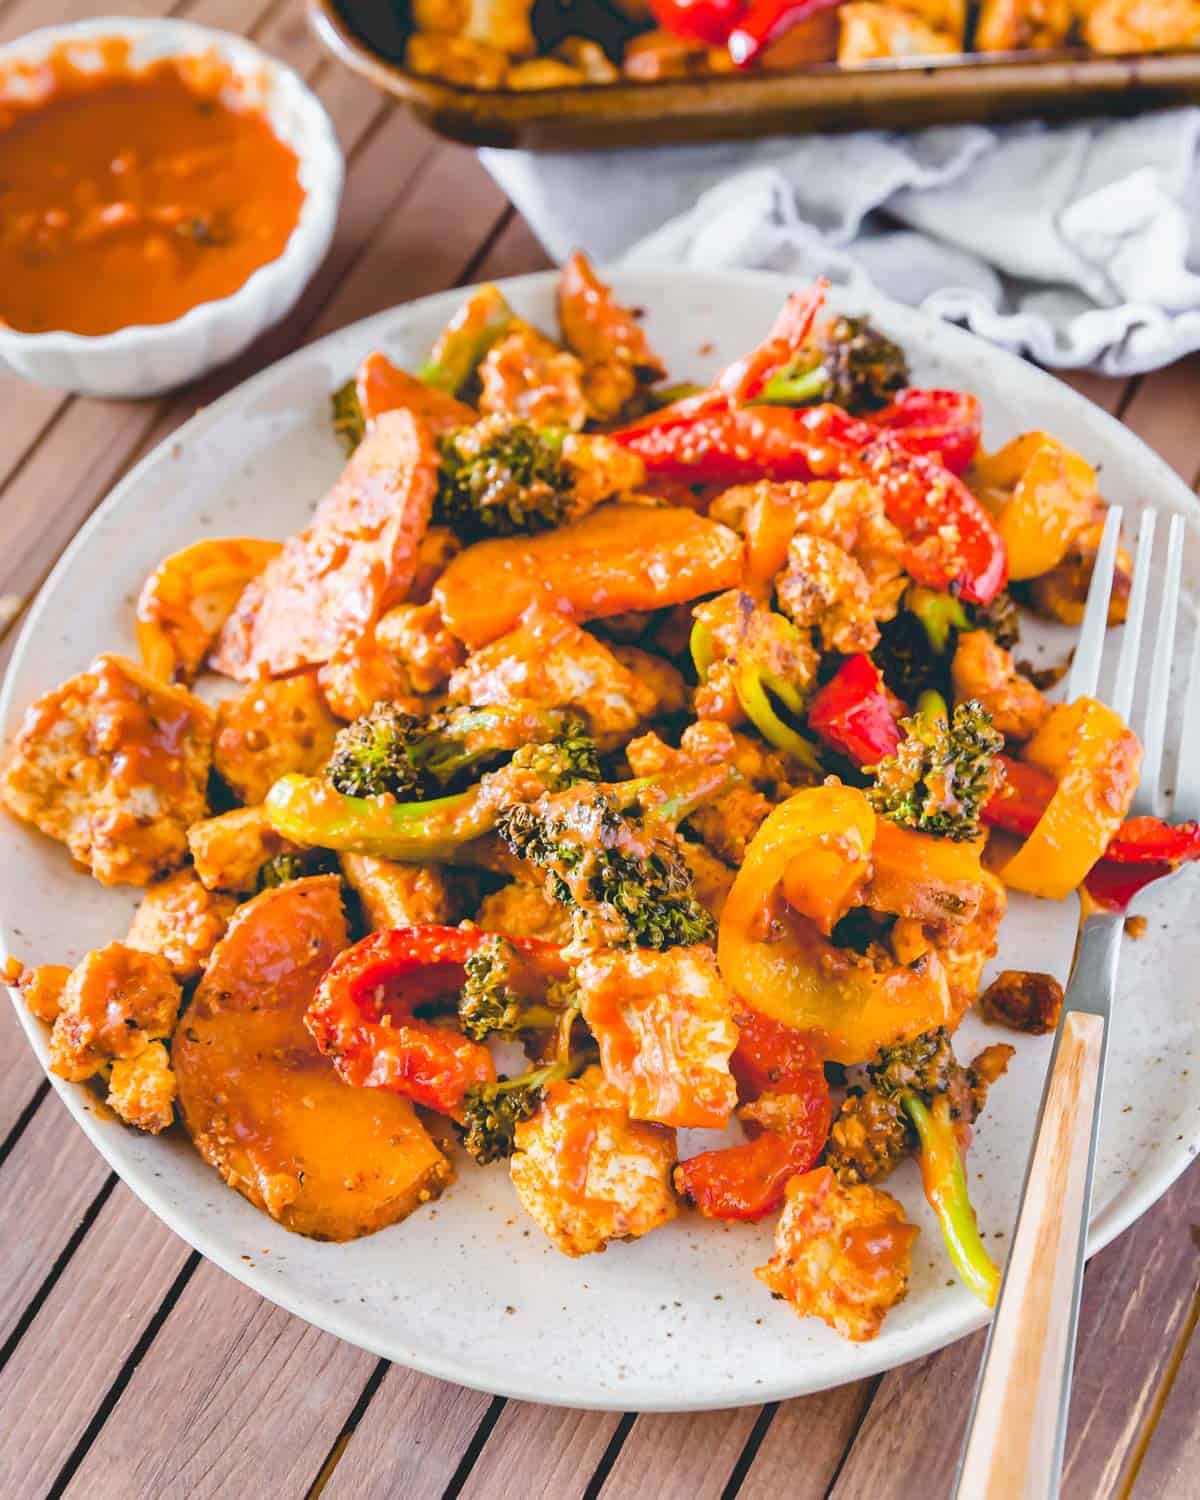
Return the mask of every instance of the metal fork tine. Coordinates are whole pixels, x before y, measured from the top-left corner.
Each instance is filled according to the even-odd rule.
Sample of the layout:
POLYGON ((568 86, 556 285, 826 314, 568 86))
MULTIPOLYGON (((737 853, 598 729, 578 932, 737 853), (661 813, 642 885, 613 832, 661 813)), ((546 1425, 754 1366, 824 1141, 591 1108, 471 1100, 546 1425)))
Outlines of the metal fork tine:
POLYGON ((1184 708, 1184 720, 1175 780, 1175 797, 1172 812, 1173 821, 1200 820, 1200 620, 1194 633, 1190 665, 1185 691, 1184 708))
POLYGON ((1131 717, 1149 588, 1149 581, 1158 512, 1148 507, 1141 514, 1132 582, 1111 704, 1116 713, 1128 723, 1131 717))
POLYGON ((1083 622, 1066 689, 1066 701, 1070 702, 1081 696, 1094 696, 1098 685, 1107 628, 1107 621, 1122 514, 1122 507, 1110 506, 1091 578, 1083 622))
POLYGON ((1143 756, 1139 786, 1132 808, 1134 815, 1157 814, 1164 745, 1182 568, 1185 521, 1183 515, 1177 514, 1171 517, 1160 605, 1155 634, 1151 649, 1150 676, 1142 734, 1143 756))

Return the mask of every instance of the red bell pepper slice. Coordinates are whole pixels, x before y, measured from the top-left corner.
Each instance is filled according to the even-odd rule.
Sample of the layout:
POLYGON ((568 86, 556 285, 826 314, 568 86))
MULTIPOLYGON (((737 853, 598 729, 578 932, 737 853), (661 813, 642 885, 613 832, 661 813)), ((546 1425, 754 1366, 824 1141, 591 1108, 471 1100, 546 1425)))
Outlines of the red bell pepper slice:
POLYGON ((813 697, 808 712, 808 726, 827 744, 859 766, 872 766, 896 752, 902 737, 878 668, 868 655, 861 654, 848 657, 835 674, 813 697))
POLYGON ((729 1220, 755 1220, 781 1206, 788 1178, 813 1166, 825 1144, 832 1121, 832 1103, 817 1049, 807 1035, 760 1015, 741 1018, 739 1042, 731 1060, 731 1069, 738 1080, 740 1096, 749 1104, 751 1116, 744 1121, 750 1139, 740 1145, 704 1152, 679 1164, 674 1175, 675 1187, 707 1217, 729 1220), (762 1121, 752 1118, 757 1104, 762 1121))
POLYGON ((723 47, 745 7, 744 0, 651 0, 650 8, 658 24, 664 29, 688 41, 696 41, 708 46, 723 47))
POLYGON ((821 12, 837 6, 843 0, 751 0, 749 8, 728 34, 726 42, 731 59, 739 68, 748 66, 758 58, 768 45, 778 40, 796 26, 811 19, 821 12))
MULTIPOLYGON (((938 591, 953 589, 965 601, 986 605, 1004 585, 1008 573, 1004 544, 990 516, 966 487, 933 453, 909 453, 904 431, 888 432, 829 403, 803 409, 720 404, 709 390, 642 418, 612 436, 641 457, 651 477, 694 483, 732 484, 760 479, 866 478, 881 488, 887 515, 911 543, 903 564, 915 581, 938 591)), ((747 367, 739 375, 753 382, 763 376, 747 367)))
POLYGON ((962 475, 974 457, 980 441, 982 426, 982 406, 974 395, 953 390, 910 388, 900 392, 889 406, 871 416, 870 420, 898 436, 908 451, 935 455, 953 474, 962 475))
MULTIPOLYGON (((467 1089, 495 1081, 495 1069, 488 1049, 451 1028, 413 1017, 416 1007, 461 988, 466 960, 492 935, 477 929, 426 925, 373 933, 343 952, 325 973, 304 1021, 321 1052, 330 1057, 343 1080, 352 1086, 381 1088, 406 1095, 416 1103, 452 1115, 459 1113, 467 1089)), ((545 969, 549 978, 564 978, 568 970, 557 945, 537 939, 511 936, 506 939, 545 969)))
POLYGON ((1200 824, 1194 821, 1171 825, 1151 816, 1138 816, 1127 819, 1120 827, 1105 851, 1105 860, 1126 864, 1161 862, 1170 865, 1197 859, 1200 855, 1200 824))

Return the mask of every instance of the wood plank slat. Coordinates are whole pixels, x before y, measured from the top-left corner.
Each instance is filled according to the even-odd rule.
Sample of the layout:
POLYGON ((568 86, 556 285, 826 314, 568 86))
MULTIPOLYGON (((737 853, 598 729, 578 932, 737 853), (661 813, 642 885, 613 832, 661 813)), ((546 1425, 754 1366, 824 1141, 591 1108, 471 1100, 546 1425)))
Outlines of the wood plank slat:
POLYGON ((376 1363, 375 1358, 284 1312, 204 1261, 187 1284, 65 1488, 65 1496, 119 1500, 152 1495, 162 1500, 199 1500, 230 1495, 301 1495, 319 1469, 376 1363))
POLYGON ((87 1236, 86 1245, 54 1287, 0 1375, 0 1411, 38 1415, 7 1424, 7 1438, 0 1446, 0 1494, 11 1497, 45 1495, 83 1435, 98 1403, 123 1368, 145 1327, 189 1260, 189 1249, 123 1186, 118 1186, 101 1210, 87 1236))
POLYGON ((738 1500, 770 1500, 786 1493, 788 1500, 825 1500, 869 1407, 878 1382, 866 1380, 782 1403, 768 1426, 736 1492, 738 1500))
POLYGON ((621 1420, 619 1413, 541 1406, 525 1402, 508 1401, 460 1492, 460 1500, 526 1500, 529 1495, 555 1496, 565 1500, 578 1500, 585 1492, 621 1420))
POLYGON ((47 1276, 53 1270, 111 1176, 106 1164, 71 1121, 58 1098, 51 1093, 43 1099, 3 1165, 3 1200, 6 1211, 0 1215, 0 1347, 10 1339, 47 1276))
POLYGON ((21 1118, 26 1115, 38 1090, 45 1082, 42 1070, 28 1045, 5 992, 0 989, 0 1149, 5 1153, 0 1158, 0 1167, 15 1144, 15 1138, 9 1139, 21 1118))
POLYGON ((1170 1388, 1163 1392, 1164 1401, 1153 1431, 1149 1436, 1132 1484, 1131 1500, 1191 1500, 1195 1493, 1197 1476, 1200 1471, 1200 1374, 1200 1339, 1197 1335, 1197 1316, 1200 1312, 1200 1283, 1199 1279, 1193 1297, 1187 1325, 1182 1336, 1181 1358, 1177 1369, 1170 1370, 1170 1388))
POLYGON ((1200 468, 1200 436, 1195 419, 1197 390, 1200 385, 1200 355, 1193 355, 1170 366, 1142 377, 1122 415, 1125 424, 1173 467, 1190 486, 1195 484, 1200 468))
POLYGON ((719 1500, 754 1427, 761 1407, 745 1407, 736 1409, 684 1414, 642 1414, 636 1419, 599 1492, 600 1500, 719 1500))
POLYGON ((399 1496, 422 1500, 447 1493, 494 1401, 486 1394, 433 1379, 398 1365, 391 1365, 358 1423, 326 1467, 319 1500, 390 1500, 399 1496))

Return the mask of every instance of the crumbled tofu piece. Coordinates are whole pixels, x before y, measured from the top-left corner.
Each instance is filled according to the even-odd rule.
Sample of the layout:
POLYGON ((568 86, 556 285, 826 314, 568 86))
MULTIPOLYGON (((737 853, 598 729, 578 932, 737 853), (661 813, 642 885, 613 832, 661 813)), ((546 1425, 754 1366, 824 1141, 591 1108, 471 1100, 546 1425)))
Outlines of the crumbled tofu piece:
POLYGON ((600 746, 617 745, 655 712, 659 701, 654 686, 623 665, 612 649, 565 616, 547 611, 535 611, 510 633, 473 653, 450 680, 450 694, 460 702, 481 705, 522 699, 544 708, 575 708, 584 718, 600 746))
POLYGON ((165 957, 176 979, 184 981, 198 976, 213 949, 224 933, 237 904, 233 896, 208 890, 192 868, 185 868, 172 874, 149 888, 135 912, 126 940, 128 947, 165 957))
POLYGON ((611 1240, 637 1238, 673 1218, 678 1210, 669 1179, 676 1156, 675 1131, 658 1125, 630 1121, 622 1094, 606 1082, 599 1068, 591 1068, 576 1080, 556 1083, 546 1088, 539 1112, 517 1126, 510 1173, 520 1201, 558 1249, 571 1257, 602 1251, 611 1240))
POLYGON ((50 1038, 51 1070, 69 1081, 82 1081, 103 1070, 110 1061, 135 1058, 150 1042, 171 1036, 181 1001, 181 991, 165 959, 115 942, 91 952, 72 970, 63 990, 61 1007, 50 1038))
POLYGON ((238 809, 194 824, 188 831, 187 840, 197 876, 206 889, 242 893, 255 892, 261 867, 277 854, 297 852, 299 847, 279 835, 269 823, 264 808, 260 805, 238 809))
POLYGON ((785 1206, 776 1229, 774 1257, 755 1273, 775 1295, 787 1301, 800 1316, 818 1316, 848 1340, 863 1341, 876 1337, 888 1310, 902 1300, 907 1291, 913 1243, 919 1231, 907 1222, 901 1204, 887 1192, 867 1185, 842 1186, 827 1166, 789 1179, 785 1206))
POLYGON ((440 611, 434 604, 400 604, 383 616, 376 627, 376 641, 396 658, 409 683, 408 692, 419 694, 432 693, 443 688, 453 671, 462 665, 466 653, 460 642, 446 630, 440 611))
POLYGON ((327 707, 314 671, 260 684, 218 705, 213 757, 214 767, 241 802, 249 806, 263 801, 275 780, 288 773, 311 774, 321 767, 332 752, 334 738, 340 726, 327 707))
POLYGON ((568 943, 573 935, 573 924, 568 909, 547 895, 543 886, 518 880, 485 897, 480 906, 476 918, 477 925, 484 930, 519 936, 536 937, 559 943, 568 943))
POLYGON ((733 1020, 734 998, 718 972, 715 956, 704 944, 658 952, 646 949, 598 950, 586 954, 576 967, 583 1017, 596 1038, 606 1079, 627 1098, 631 1117, 683 1128, 723 1128, 737 1102, 736 1086, 728 1065, 739 1035, 733 1020))
POLYGON ((165 1046, 157 1041, 151 1043, 134 1057, 114 1062, 110 1076, 106 1102, 124 1122, 153 1135, 171 1126, 174 1118, 174 1103, 177 1090, 176 1081, 165 1046))
POLYGON ((437 865, 404 864, 359 854, 345 853, 340 856, 341 871, 360 900, 367 925, 374 931, 428 924, 451 924, 457 920, 456 904, 446 877, 437 865))
POLYGON ((184 861, 188 826, 205 815, 214 721, 212 710, 185 689, 161 683, 124 658, 102 654, 89 669, 39 698, 27 711, 0 771, 0 798, 11 811, 67 845, 72 856, 104 884, 145 884, 184 861))
POLYGON ((24 1002, 31 1013, 45 1023, 52 1024, 60 1013, 64 988, 71 973, 70 967, 64 965, 46 964, 24 971, 18 982, 19 991, 24 1002))

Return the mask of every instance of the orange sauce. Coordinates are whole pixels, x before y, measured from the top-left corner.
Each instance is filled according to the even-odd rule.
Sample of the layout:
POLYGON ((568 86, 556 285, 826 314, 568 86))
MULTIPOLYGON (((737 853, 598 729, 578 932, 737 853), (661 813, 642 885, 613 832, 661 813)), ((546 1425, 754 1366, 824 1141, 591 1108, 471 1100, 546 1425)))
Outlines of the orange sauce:
POLYGON ((25 333, 59 330, 98 336, 127 326, 172 321, 199 304, 231 295, 259 268, 280 256, 299 217, 304 197, 295 153, 277 137, 260 111, 243 105, 230 71, 215 58, 168 59, 136 72, 128 70, 126 43, 106 43, 105 68, 96 73, 78 71, 65 55, 38 66, 34 101, 0 105, 0 320, 25 333))

